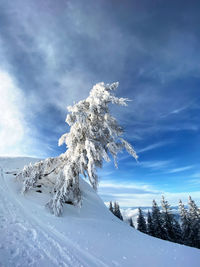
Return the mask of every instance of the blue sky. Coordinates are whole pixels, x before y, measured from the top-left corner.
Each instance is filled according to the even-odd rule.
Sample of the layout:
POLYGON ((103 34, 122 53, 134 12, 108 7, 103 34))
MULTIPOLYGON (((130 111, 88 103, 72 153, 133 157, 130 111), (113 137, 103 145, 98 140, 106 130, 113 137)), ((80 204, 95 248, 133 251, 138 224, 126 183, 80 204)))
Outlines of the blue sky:
POLYGON ((114 169, 112 163, 106 164, 99 172, 101 182, 99 191, 104 201, 117 200, 123 206, 143 206, 150 205, 153 198, 159 201, 163 193, 174 206, 181 199, 186 202, 189 193, 200 204, 200 166, 199 162, 200 134, 200 60, 199 45, 200 5, 199 1, 164 1, 154 0, 120 1, 116 0, 56 1, 51 0, 21 1, 17 0, 13 2, 3 0, 0 4, 0 96, 0 139, 0 155, 26 155, 40 157, 56 156, 65 151, 65 147, 58 147, 57 142, 60 136, 68 130, 65 121, 67 106, 87 97, 92 86, 98 82, 110 83, 119 80, 118 96, 127 97, 132 100, 127 107, 112 107, 111 110, 125 129, 125 136, 138 152, 140 162, 137 163, 125 153, 120 155, 118 171, 114 169))

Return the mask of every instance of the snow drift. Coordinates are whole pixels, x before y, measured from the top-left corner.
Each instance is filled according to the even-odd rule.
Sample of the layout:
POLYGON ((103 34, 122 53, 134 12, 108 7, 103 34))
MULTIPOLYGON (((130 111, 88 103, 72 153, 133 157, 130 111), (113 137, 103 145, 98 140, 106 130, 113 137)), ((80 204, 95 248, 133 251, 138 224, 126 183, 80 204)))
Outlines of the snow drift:
POLYGON ((92 188, 84 180, 80 180, 80 188, 82 196, 82 207, 80 208, 65 203, 62 217, 56 217, 49 213, 44 207, 49 197, 49 188, 42 184, 38 184, 30 191, 25 195, 20 194, 22 184, 15 179, 16 174, 25 164, 37 162, 37 159, 29 158, 0 158, 0 165, 1 169, 0 180, 0 266, 87 266, 91 267, 100 266, 131 266, 143 267, 147 265, 154 267, 195 267, 199 266, 200 258, 200 250, 157 239, 141 233, 115 217, 107 208, 92 188))

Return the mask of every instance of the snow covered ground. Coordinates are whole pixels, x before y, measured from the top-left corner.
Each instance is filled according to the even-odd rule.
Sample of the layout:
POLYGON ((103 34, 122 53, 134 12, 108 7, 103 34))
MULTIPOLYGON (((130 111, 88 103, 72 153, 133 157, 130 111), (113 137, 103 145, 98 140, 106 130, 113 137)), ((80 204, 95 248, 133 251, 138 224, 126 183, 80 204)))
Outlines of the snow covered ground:
POLYGON ((15 180, 15 174, 27 163, 36 161, 36 159, 28 158, 0 158, 0 262, 0 266, 17 266, 21 267, 34 266, 74 266, 86 266, 90 267, 101 266, 131 266, 142 267, 146 266, 153 267, 195 267, 199 266, 200 258, 200 250, 157 239, 141 233, 119 220, 111 214, 102 201, 89 185, 85 181, 81 181, 81 188, 83 199, 83 206, 79 208, 66 204, 64 210, 62 217, 55 217, 44 207, 49 198, 49 194, 41 187, 42 193, 36 192, 38 188, 31 191, 24 196, 20 194, 21 184, 15 180))

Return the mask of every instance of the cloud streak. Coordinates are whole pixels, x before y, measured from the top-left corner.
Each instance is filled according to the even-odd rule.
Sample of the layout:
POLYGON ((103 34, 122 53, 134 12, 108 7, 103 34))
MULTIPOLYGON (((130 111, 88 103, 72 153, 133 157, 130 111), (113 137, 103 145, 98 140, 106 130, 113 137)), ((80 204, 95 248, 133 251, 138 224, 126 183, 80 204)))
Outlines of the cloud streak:
POLYGON ((137 153, 142 153, 152 150, 165 146, 171 143, 168 141, 161 141, 156 143, 155 143, 147 146, 141 149, 137 150, 137 153))
POLYGON ((169 160, 161 160, 159 161, 144 161, 139 163, 140 166, 146 168, 148 168, 154 170, 162 170, 168 168, 170 163, 172 162, 169 160))
POLYGON ((169 173, 177 173, 182 172, 193 169, 195 167, 192 165, 188 165, 190 166, 185 166, 177 168, 172 169, 167 172, 169 173))

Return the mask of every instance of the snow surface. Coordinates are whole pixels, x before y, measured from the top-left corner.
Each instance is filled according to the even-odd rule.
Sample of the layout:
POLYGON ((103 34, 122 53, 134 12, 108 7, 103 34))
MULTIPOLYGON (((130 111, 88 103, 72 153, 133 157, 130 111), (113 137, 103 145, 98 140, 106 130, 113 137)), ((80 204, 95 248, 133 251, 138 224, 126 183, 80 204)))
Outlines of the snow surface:
POLYGON ((65 205, 62 217, 56 217, 50 213, 44 206, 50 197, 41 186, 42 193, 38 193, 36 188, 24 195, 20 194, 22 184, 15 179, 16 172, 23 168, 24 164, 37 161, 37 159, 29 158, 0 158, 0 188, 1 192, 0 197, 0 266, 44 266, 42 267, 51 266, 86 266, 90 267, 101 266, 131 266, 142 267, 146 266, 153 267, 195 267, 199 266, 200 258, 200 250, 180 245, 154 238, 139 232, 117 218, 110 212, 96 193, 85 181, 81 180, 80 184, 83 200, 82 208, 78 208, 68 204, 65 205))

